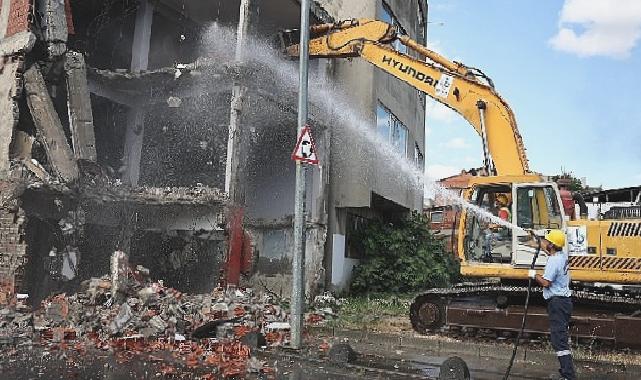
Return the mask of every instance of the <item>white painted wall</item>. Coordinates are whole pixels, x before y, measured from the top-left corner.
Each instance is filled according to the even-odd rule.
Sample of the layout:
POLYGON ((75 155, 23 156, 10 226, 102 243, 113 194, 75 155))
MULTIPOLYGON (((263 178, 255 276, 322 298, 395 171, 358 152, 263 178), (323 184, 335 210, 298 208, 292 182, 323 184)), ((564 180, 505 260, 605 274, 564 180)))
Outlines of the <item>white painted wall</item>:
POLYGON ((339 292, 346 289, 349 284, 354 266, 358 264, 359 260, 345 257, 345 235, 339 234, 333 234, 332 259, 332 266, 331 284, 333 289, 339 292))
MULTIPOLYGON (((588 209, 588 215, 589 219, 595 220, 599 218, 599 213, 603 213, 607 212, 611 208, 617 206, 622 207, 629 206, 633 206, 637 204, 633 202, 608 202, 599 204, 595 203, 586 202, 588 209)), ((575 215, 579 215, 579 207, 577 204, 575 207, 575 215)))

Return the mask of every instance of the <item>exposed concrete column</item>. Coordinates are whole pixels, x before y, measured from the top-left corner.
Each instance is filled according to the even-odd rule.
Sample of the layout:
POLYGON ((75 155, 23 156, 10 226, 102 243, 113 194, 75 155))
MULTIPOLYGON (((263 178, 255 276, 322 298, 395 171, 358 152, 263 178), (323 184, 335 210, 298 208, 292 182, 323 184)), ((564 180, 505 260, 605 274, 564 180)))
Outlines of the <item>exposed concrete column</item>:
POLYGON ((55 109, 47 88, 43 77, 37 65, 34 65, 24 73, 24 78, 27 101, 35 126, 37 132, 45 148, 47 156, 48 162, 54 174, 62 179, 66 182, 72 182, 76 180, 79 174, 77 164, 70 146, 67 141, 62 124, 55 109))
POLYGON ((240 5, 239 23, 237 29, 237 35, 235 55, 235 64, 236 74, 232 88, 226 164, 225 191, 229 197, 231 204, 227 214, 229 237, 227 244, 227 257, 225 270, 227 284, 239 285, 244 237, 243 222, 245 198, 245 166, 246 160, 244 156, 246 133, 242 133, 241 126, 244 99, 248 89, 242 84, 243 61, 243 52, 245 45, 245 40, 249 31, 250 11, 251 0, 241 0, 240 5))
MULTIPOLYGON (((127 183, 133 186, 137 186, 140 176, 140 168, 141 156, 144 133, 144 109, 140 108, 134 108, 129 111, 127 118, 127 127, 125 139, 124 156, 126 168, 123 180, 127 183)), ((147 0, 142 0, 137 11, 133 42, 132 45, 132 53, 131 72, 137 72, 147 69, 150 45, 154 6, 147 0)))
POLYGON ((249 30, 250 12, 250 6, 251 0, 241 0, 239 22, 237 30, 237 35, 235 55, 236 67, 238 69, 237 76, 233 83, 230 112, 230 119, 228 133, 228 139, 225 182, 225 190, 234 205, 240 205, 244 203, 245 199, 243 180, 243 167, 246 160, 241 156, 243 135, 240 128, 243 104, 247 89, 242 83, 240 76, 243 58, 243 52, 245 44, 245 40, 249 30))
POLYGON ((66 45, 68 37, 68 31, 64 0, 39 0, 36 2, 37 10, 41 17, 42 38, 47 44, 47 50, 50 57, 58 57, 64 54, 66 50, 66 45))
MULTIPOLYGON (((16 81, 17 71, 20 63, 7 60, 0 71, 0 179, 6 178, 10 167, 9 154, 14 128, 17 120, 17 106, 15 105, 14 98, 16 94, 16 81)), ((1 60, 5 57, 0 57, 1 60)))
POLYGON ((132 53, 131 70, 137 72, 148 69, 148 60, 150 47, 151 31, 153 18, 154 6, 147 0, 142 0, 137 11, 133 42, 132 45, 132 53))
POLYGON ((75 158, 92 161, 96 162, 95 134, 94 129, 90 95, 89 93, 86 75, 86 69, 84 57, 81 53, 75 52, 69 52, 66 54, 65 69, 67 77, 67 84, 69 119, 75 158))

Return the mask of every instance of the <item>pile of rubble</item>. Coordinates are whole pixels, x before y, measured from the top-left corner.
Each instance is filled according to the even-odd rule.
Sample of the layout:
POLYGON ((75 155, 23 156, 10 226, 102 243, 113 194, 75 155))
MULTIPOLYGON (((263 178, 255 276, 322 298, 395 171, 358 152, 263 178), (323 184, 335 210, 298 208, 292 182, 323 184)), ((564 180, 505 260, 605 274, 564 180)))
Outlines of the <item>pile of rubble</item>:
MULTIPOLYGON (((93 278, 82 283, 80 291, 73 295, 57 294, 42 301, 41 307, 32 312, 27 305, 27 295, 18 294, 0 308, 0 346, 42 345, 52 350, 72 349, 79 351, 94 349, 113 352, 118 361, 128 361, 139 355, 158 356, 163 352, 186 367, 205 366, 225 378, 242 375, 248 372, 260 373, 269 378, 273 370, 251 355, 253 349, 287 344, 289 337, 289 318, 286 312, 268 296, 258 296, 249 289, 217 289, 207 294, 189 295, 164 286, 162 281, 150 281, 148 270, 139 266, 133 270, 117 260, 112 265, 112 275, 99 278, 93 278)), ((168 366, 162 371, 171 373, 176 367, 168 366)))

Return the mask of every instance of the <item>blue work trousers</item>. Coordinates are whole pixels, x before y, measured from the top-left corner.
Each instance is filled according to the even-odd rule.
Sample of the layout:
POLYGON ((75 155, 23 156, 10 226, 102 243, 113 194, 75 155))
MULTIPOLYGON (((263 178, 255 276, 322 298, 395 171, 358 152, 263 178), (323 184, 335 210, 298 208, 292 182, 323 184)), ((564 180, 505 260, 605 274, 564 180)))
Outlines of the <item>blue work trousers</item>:
POLYGON ((550 327, 550 335, 551 343, 557 355, 560 365, 560 373, 563 379, 575 380, 576 376, 573 364, 569 343, 569 326, 572 310, 572 302, 570 297, 551 297, 548 301, 547 305, 550 327))

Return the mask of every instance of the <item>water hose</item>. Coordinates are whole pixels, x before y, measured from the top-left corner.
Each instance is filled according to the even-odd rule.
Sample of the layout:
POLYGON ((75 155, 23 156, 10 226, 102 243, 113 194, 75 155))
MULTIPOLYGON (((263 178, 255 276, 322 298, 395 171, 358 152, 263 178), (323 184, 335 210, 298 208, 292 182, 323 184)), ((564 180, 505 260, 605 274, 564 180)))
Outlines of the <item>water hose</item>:
MULTIPOLYGON (((509 365, 503 378, 503 380, 508 380, 513 366, 517 351, 519 342, 523 334, 526 322, 528 311, 531 292, 532 282, 533 278, 528 278, 528 284, 526 298, 524 306, 524 310, 521 327, 516 339, 514 343, 513 349, 509 365)), ((530 269, 534 269, 536 261, 540 253, 541 247, 541 237, 533 234, 533 235, 537 240, 537 249, 534 256, 531 264, 530 269)))

